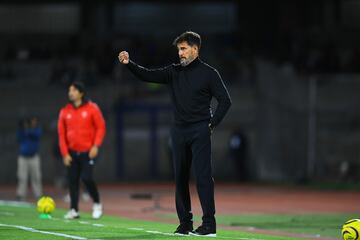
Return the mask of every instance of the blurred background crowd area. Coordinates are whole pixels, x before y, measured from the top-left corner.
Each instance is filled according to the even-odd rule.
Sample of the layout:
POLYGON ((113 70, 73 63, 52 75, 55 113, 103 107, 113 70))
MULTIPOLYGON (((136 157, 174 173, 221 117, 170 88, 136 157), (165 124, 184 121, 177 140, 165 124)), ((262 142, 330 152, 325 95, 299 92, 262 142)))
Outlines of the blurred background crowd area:
POLYGON ((186 30, 198 31, 203 37, 203 46, 202 55, 205 60, 218 67, 229 82, 236 84, 254 84, 256 71, 254 62, 256 58, 266 58, 281 66, 286 64, 299 73, 357 73, 360 55, 358 27, 359 3, 353 0, 312 1, 259 1, 201 1, 195 4, 188 1, 181 3, 160 1, 153 3, 116 1, 96 2, 91 3, 71 1, 61 1, 55 4, 42 1, 30 5, 20 2, 3 3, 0 7, 1 24, 0 29, 1 38, 0 51, 1 67, 0 75, 2 82, 16 80, 19 64, 26 62, 44 64, 48 72, 48 77, 42 81, 56 85, 66 85, 74 79, 81 78, 87 79, 90 85, 96 85, 103 76, 113 81, 117 79, 116 56, 121 49, 127 49, 133 58, 143 65, 153 67, 167 65, 177 61, 176 52, 171 43, 175 36, 186 30))
POLYGON ((219 70, 233 98, 233 106, 223 124, 216 132, 214 142, 214 160, 215 176, 221 180, 281 180, 302 181, 316 179, 324 179, 332 181, 354 181, 358 179, 360 131, 359 117, 360 11, 360 2, 355 0, 287 1, 283 0, 263 1, 160 1, 113 1, 35 1, 30 4, 25 1, 1 1, 0 6, 0 87, 1 113, 0 133, 1 161, 6 162, 8 169, 1 170, 1 182, 14 182, 17 148, 15 134, 18 120, 27 116, 37 116, 44 129, 41 151, 45 181, 52 181, 53 175, 61 165, 57 151, 56 134, 56 123, 58 111, 67 101, 67 85, 76 80, 83 80, 90 91, 89 96, 100 105, 107 121, 108 132, 99 163, 98 177, 101 181, 134 180, 141 178, 155 180, 171 179, 172 169, 167 149, 168 145, 167 131, 171 124, 171 112, 162 109, 170 103, 165 87, 140 82, 118 64, 117 56, 120 50, 127 50, 132 60, 146 67, 162 67, 178 61, 176 49, 172 44, 173 38, 187 30, 198 32, 202 37, 201 59, 219 70), (155 155, 158 159, 155 172, 150 171, 154 152, 149 141, 150 129, 155 124, 158 143, 155 155), (236 150, 243 142, 245 151, 236 150), (152 116, 156 116, 155 123, 150 120, 152 116))

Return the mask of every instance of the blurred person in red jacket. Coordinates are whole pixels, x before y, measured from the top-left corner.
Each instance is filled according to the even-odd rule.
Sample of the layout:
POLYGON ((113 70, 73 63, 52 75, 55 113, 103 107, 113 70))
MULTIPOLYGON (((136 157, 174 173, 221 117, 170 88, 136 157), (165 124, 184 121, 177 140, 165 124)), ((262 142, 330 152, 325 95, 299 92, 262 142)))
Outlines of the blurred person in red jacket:
POLYGON ((93 178, 93 169, 98 152, 104 138, 106 129, 104 119, 100 109, 95 103, 87 99, 84 85, 80 82, 75 82, 70 85, 68 92, 69 103, 61 109, 58 122, 59 145, 64 164, 67 168, 70 192, 70 211, 64 217, 67 219, 74 219, 80 217, 78 210, 79 192, 79 180, 81 178, 89 193, 94 203, 93 208, 92 217, 96 219, 100 218, 102 214, 102 206, 96 184, 93 178))

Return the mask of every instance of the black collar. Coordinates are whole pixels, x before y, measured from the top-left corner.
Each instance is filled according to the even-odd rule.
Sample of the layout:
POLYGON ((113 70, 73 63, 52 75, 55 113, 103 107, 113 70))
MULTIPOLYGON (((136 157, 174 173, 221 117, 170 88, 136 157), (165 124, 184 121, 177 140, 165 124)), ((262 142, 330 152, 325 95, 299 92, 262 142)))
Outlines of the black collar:
POLYGON ((201 62, 201 61, 198 56, 197 58, 195 58, 192 62, 185 66, 182 67, 187 68, 189 69, 194 67, 200 64, 201 62))

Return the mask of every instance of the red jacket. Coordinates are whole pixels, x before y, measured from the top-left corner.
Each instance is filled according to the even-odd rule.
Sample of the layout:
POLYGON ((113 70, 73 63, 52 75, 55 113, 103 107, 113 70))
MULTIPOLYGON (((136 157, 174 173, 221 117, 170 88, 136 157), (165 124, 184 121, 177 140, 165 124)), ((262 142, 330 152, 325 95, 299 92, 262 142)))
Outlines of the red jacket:
POLYGON ((58 122, 58 127, 59 141, 60 149, 62 156, 66 156, 70 150, 81 152, 86 152, 90 150, 93 145, 101 146, 105 135, 106 128, 104 119, 98 105, 90 101, 85 103, 77 108, 72 104, 68 104, 63 108, 61 109, 58 122))

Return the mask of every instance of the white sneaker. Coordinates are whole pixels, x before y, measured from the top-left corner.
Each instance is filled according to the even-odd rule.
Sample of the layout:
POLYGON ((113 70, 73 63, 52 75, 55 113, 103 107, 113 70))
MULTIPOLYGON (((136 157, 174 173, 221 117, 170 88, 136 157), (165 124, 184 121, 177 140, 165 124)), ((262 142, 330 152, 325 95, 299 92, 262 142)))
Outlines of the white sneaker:
POLYGON ((70 198, 70 194, 69 193, 65 195, 64 198, 64 202, 66 203, 70 203, 71 199, 70 198))
POLYGON ((80 217, 79 213, 74 209, 70 209, 72 210, 68 211, 68 213, 64 215, 64 218, 67 219, 76 219, 80 217))
POLYGON ((94 219, 98 219, 102 216, 103 212, 102 204, 98 203, 94 203, 93 208, 92 216, 94 219))
POLYGON ((88 194, 90 193, 84 192, 82 194, 82 200, 85 202, 89 202, 91 199, 90 195, 88 194))

